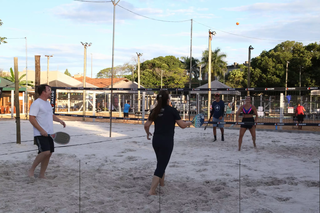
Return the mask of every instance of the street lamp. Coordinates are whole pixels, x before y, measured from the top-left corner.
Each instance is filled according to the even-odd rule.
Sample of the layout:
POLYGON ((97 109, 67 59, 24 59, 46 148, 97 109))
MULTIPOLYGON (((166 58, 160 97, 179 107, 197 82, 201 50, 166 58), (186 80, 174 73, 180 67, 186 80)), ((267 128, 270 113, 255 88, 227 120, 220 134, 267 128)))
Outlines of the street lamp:
POLYGON ((248 80, 247 84, 247 88, 248 88, 247 92, 247 96, 251 95, 250 94, 249 87, 250 89, 250 68, 251 54, 251 50, 255 49, 251 46, 253 45, 250 45, 248 49, 249 50, 248 59, 248 73, 247 82, 248 80))
POLYGON ((25 37, 26 54, 26 92, 25 94, 26 98, 25 96, 26 104, 26 112, 25 116, 26 114, 26 120, 28 117, 28 99, 29 101, 28 96, 28 73, 27 58, 28 58, 27 51, 27 37, 25 37))
POLYGON ((287 95, 287 88, 288 74, 288 66, 290 62, 288 60, 286 63, 286 74, 285 85, 286 89, 285 90, 285 98, 287 95))
POLYGON ((304 67, 303 68, 300 64, 299 78, 299 86, 300 90, 299 88, 299 94, 301 101, 302 104, 301 93, 301 72, 304 67))
POLYGON ((162 82, 163 76, 163 70, 161 68, 160 72, 161 70, 161 88, 162 90, 162 86, 163 80, 162 82))
MULTIPOLYGON (((116 5, 121 1, 119 0, 112 0, 110 1, 104 1, 107 2, 112 2, 113 6, 114 6, 113 11, 113 30, 112 47, 112 60, 111 77, 111 101, 110 118, 110 126, 109 137, 111 137, 112 129, 112 113, 113 97, 112 99, 113 93, 113 81, 114 63, 114 49, 115 31, 115 9, 116 5)), ((103 1, 90 1, 80 0, 83 2, 101 3, 103 3, 103 1)))
POLYGON ((110 126, 109 137, 111 137, 112 129, 112 113, 113 97, 113 82, 114 66, 114 48, 115 32, 115 10, 116 6, 119 2, 121 0, 111 0, 112 4, 114 5, 113 12, 113 30, 112 47, 112 66, 111 73, 112 71, 111 78, 111 101, 110 118, 110 126))
POLYGON ((91 78, 93 78, 93 74, 92 65, 92 52, 91 54, 91 78))
POLYGON ((53 57, 53 55, 45 55, 46 58, 47 56, 47 85, 49 85, 49 61, 50 57, 53 57))
MULTIPOLYGON (((84 47, 84 65, 83 82, 83 88, 87 87, 86 86, 86 68, 87 52, 87 47, 90 47, 92 43, 90 43, 84 42, 86 43, 81 42, 81 43, 84 47)), ((83 92, 83 121, 85 121, 85 117, 86 105, 86 93, 84 89, 83 92)))
POLYGON ((189 64, 190 62, 190 67, 189 72, 190 70, 189 75, 189 88, 191 89, 192 73, 192 39, 193 23, 193 19, 191 19, 191 27, 190 42, 190 59, 189 64))
POLYGON ((208 57, 208 90, 209 88, 208 95, 208 107, 207 111, 208 119, 209 119, 210 112, 211 98, 211 62, 212 64, 211 59, 212 52, 211 48, 211 44, 212 36, 213 36, 217 33, 214 31, 210 31, 209 29, 209 40, 208 57))

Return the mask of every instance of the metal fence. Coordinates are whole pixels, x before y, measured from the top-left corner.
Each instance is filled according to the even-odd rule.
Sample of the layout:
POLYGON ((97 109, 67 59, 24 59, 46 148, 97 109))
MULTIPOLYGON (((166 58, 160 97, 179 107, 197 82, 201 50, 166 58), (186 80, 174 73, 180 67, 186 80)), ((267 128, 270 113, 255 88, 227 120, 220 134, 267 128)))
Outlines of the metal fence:
MULTIPOLYGON (((225 102, 225 121, 230 122, 236 122, 236 113, 240 106, 244 103, 246 96, 250 93, 252 104, 256 107, 258 112, 259 122, 268 123, 282 123, 295 124, 295 108, 299 102, 305 109, 305 123, 320 123, 320 95, 311 95, 311 90, 307 88, 296 88, 288 90, 288 88, 252 88, 252 90, 228 88, 217 88, 211 91, 212 101, 215 93, 221 94, 219 98, 225 102), (230 93, 226 91, 237 91, 230 93)), ((126 102, 130 100, 131 109, 129 113, 133 119, 138 117, 141 120, 147 116, 156 103, 156 94, 159 89, 141 89, 141 97, 139 101, 137 92, 131 94, 130 90, 118 92, 119 88, 113 93, 112 98, 110 91, 100 91, 96 89, 93 91, 86 91, 86 111, 84 114, 91 117, 95 116, 109 118, 111 109, 115 113, 113 119, 119 119, 123 118, 123 107, 126 102)), ((172 106, 180 112, 182 118, 186 120, 191 119, 195 115, 201 112, 207 115, 208 107, 212 104, 208 104, 208 98, 209 90, 203 89, 199 91, 184 89, 167 89, 170 94, 172 106)), ((55 100, 55 113, 59 114, 78 116, 83 116, 83 103, 82 98, 83 94, 81 89, 77 90, 66 88, 52 88, 56 91, 55 100)))

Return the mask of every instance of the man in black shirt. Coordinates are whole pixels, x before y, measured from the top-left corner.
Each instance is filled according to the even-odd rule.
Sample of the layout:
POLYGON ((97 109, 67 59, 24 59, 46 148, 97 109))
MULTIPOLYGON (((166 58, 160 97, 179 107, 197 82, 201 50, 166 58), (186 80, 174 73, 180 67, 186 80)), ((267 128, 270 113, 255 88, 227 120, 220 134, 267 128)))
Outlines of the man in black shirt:
MULTIPOLYGON (((215 94, 215 100, 212 104, 211 114, 212 116, 212 122, 224 122, 224 103, 221 99, 220 101, 220 94, 216 93, 218 94, 215 94)), ((214 138, 213 142, 215 142, 217 140, 216 137, 216 129, 217 125, 220 129, 221 131, 221 140, 224 141, 224 124, 213 124, 213 132, 214 138)))

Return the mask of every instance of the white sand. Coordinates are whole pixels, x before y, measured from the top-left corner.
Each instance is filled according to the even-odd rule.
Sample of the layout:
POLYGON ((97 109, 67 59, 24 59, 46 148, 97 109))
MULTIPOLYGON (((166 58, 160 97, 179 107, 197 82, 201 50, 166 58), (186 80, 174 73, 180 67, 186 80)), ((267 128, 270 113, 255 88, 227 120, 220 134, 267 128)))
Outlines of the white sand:
MULTIPOLYGON (((67 128, 63 129, 59 124, 55 123, 54 127, 56 131, 67 131, 72 137, 68 146, 57 146, 47 169, 47 180, 31 179, 26 176, 26 171, 31 165, 38 151, 33 144, 32 125, 26 120, 21 121, 22 137, 22 145, 16 145, 16 125, 14 120, 1 120, 0 125, 1 136, 0 143, 0 211, 5 213, 14 212, 20 213, 55 212, 65 213, 74 212, 107 212, 114 213, 139 212, 201 212, 226 213, 239 212, 260 213, 311 213, 319 212, 319 170, 320 136, 316 134, 261 131, 257 131, 257 140, 258 152, 253 149, 250 133, 246 131, 241 152, 237 151, 238 130, 225 129, 225 142, 220 142, 220 131, 218 131, 218 142, 212 143, 212 128, 207 130, 191 128, 185 129, 176 128, 175 145, 171 160, 166 171, 166 186, 160 188, 160 196, 147 196, 156 162, 151 142, 147 140, 142 125, 113 123, 112 139, 109 135, 109 123, 67 121, 67 128), (241 173, 240 186, 241 201, 239 203, 239 172, 241 173)), ((36 176, 39 171, 39 166, 36 170, 36 176)))

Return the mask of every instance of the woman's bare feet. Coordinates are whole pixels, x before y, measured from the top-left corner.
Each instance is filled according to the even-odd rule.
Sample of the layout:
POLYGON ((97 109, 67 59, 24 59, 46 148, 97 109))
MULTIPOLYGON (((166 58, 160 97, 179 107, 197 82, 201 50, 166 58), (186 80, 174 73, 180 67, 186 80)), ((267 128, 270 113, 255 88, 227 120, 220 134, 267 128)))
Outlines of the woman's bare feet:
POLYGON ((28 177, 33 178, 34 178, 34 171, 28 170, 27 173, 28 177))
POLYGON ((156 195, 156 192, 154 192, 150 190, 148 193, 150 195, 156 195))

